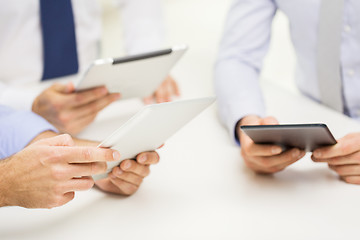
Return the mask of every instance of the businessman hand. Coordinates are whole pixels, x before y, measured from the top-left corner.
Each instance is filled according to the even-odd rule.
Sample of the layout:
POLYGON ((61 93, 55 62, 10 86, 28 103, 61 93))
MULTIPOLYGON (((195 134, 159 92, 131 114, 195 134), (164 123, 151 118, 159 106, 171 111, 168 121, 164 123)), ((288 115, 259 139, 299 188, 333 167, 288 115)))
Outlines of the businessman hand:
POLYGON ((151 104, 155 98, 156 103, 168 102, 172 100, 172 96, 180 96, 180 93, 179 88, 175 80, 169 75, 163 82, 153 95, 145 98, 144 101, 145 104, 151 104))
POLYGON ((159 155, 155 152, 145 152, 147 153, 142 153, 137 156, 136 160, 125 160, 121 162, 120 166, 114 168, 110 174, 109 172, 108 178, 97 181, 96 184, 98 187, 104 191, 110 192, 123 195, 131 195, 137 191, 141 184, 144 178, 149 175, 150 171, 150 165, 155 164, 159 162, 159 155))
POLYGON ((32 111, 43 117, 56 127, 60 132, 72 134, 74 135, 78 133, 94 120, 98 112, 113 102, 120 98, 120 94, 109 94, 105 87, 100 87, 76 93, 73 84, 69 83, 65 85, 57 83, 41 93, 34 101, 32 107, 32 111))
POLYGON ((241 153, 246 165, 255 172, 259 173, 268 174, 275 173, 281 171, 290 165, 302 158, 305 154, 305 152, 295 148, 283 152, 281 147, 276 145, 270 145, 256 144, 244 133, 240 130, 240 126, 245 125, 267 125, 278 124, 278 122, 275 118, 271 117, 261 118, 254 115, 250 115, 245 117, 238 123, 237 130, 241 146, 241 153))
POLYGON ((74 198, 75 191, 86 190, 91 188, 94 184, 91 175, 106 172, 106 161, 115 161, 120 159, 120 154, 116 151, 109 149, 104 149, 93 147, 76 147, 72 139, 68 134, 58 136, 39 140, 28 146, 18 153, 7 159, 0 162, 0 206, 20 206, 28 208, 51 208, 65 204, 74 198))
POLYGON ((337 144, 333 146, 325 147, 317 149, 313 152, 312 159, 315 162, 324 162, 328 163, 329 167, 339 175, 345 182, 353 184, 360 184, 360 133, 352 133, 338 140, 337 144))

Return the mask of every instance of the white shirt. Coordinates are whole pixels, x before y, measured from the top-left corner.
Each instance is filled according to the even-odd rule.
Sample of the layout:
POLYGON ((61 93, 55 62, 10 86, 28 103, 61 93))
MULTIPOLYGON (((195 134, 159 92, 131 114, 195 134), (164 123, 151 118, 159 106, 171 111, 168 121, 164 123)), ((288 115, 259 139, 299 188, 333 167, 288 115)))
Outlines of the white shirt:
MULTIPOLYGON (((0 10, 0 104, 8 105, 19 109, 31 109, 32 102, 39 92, 35 91, 30 87, 40 82, 43 70, 43 61, 42 36, 40 20, 39 0, 14 0, 8 1, 4 0, 0 0, 1 7, 0 10)), ((129 54, 133 54, 160 48, 163 43, 163 32, 161 8, 161 0, 114 0, 120 8, 124 26, 125 46, 129 54)), ((99 57, 99 45, 101 34, 101 10, 97 0, 72 0, 73 7, 77 46, 79 65, 79 73, 83 72, 89 65, 93 61, 99 57)))
MULTIPOLYGON (((301 92, 315 101, 319 101, 319 91, 316 70, 316 59, 317 29, 321 0, 234 0, 228 15, 215 69, 215 82, 221 118, 233 136, 236 123, 246 115, 253 114, 265 116, 265 108, 258 80, 264 57, 269 47, 272 20, 277 10, 283 11, 289 19, 291 36, 297 55, 296 83, 301 92)), ((346 113, 353 118, 360 119, 360 0, 345 0, 341 50, 341 64, 346 113)))

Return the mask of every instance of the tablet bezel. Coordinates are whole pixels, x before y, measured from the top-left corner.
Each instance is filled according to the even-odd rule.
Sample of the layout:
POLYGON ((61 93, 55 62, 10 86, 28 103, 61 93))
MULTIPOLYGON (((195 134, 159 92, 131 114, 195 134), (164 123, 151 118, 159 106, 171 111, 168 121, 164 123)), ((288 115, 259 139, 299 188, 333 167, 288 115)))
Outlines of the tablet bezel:
POLYGON ((336 139, 334 137, 329 129, 326 124, 320 123, 312 123, 308 124, 291 124, 269 125, 245 125, 240 127, 242 131, 248 135, 255 143, 260 144, 274 144, 282 146, 287 148, 292 147, 296 147, 304 150, 308 152, 311 152, 316 149, 321 147, 333 145, 337 143, 336 139))

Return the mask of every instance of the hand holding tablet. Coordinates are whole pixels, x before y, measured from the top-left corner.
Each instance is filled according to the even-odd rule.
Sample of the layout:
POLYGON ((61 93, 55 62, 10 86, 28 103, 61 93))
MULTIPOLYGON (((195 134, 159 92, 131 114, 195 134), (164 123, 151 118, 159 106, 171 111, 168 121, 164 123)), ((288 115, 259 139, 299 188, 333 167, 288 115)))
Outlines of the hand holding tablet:
POLYGON ((310 152, 320 147, 322 147, 337 144, 335 139, 326 125, 318 123, 313 124, 296 124, 274 125, 255 125, 241 126, 241 130, 245 132, 255 143, 260 144, 275 144, 283 147, 290 148, 298 148, 310 152))
POLYGON ((93 176, 94 180, 99 180, 105 178, 109 172, 123 160, 128 159, 134 159, 139 153, 153 151, 162 145, 165 141, 186 124, 208 107, 215 101, 215 98, 210 97, 208 98, 204 98, 179 101, 174 102, 150 105, 146 106, 111 135, 102 142, 99 147, 113 148, 119 151, 121 155, 120 161, 114 162, 108 165, 107 173, 93 176))
POLYGON ((255 115, 248 115, 238 122, 237 134, 238 134, 241 146, 241 154, 246 166, 258 173, 275 173, 283 170, 304 157, 307 151, 311 151, 318 147, 337 143, 326 127, 322 124, 298 125, 279 125, 278 121, 272 117, 268 117, 262 118, 255 115))
POLYGON ((187 50, 187 46, 181 45, 168 49, 120 58, 112 58, 96 60, 89 68, 82 79, 76 84, 76 90, 80 91, 101 86, 105 86, 110 93, 121 93, 122 99, 131 98, 142 98, 151 96, 166 78, 173 66, 174 66, 187 50))

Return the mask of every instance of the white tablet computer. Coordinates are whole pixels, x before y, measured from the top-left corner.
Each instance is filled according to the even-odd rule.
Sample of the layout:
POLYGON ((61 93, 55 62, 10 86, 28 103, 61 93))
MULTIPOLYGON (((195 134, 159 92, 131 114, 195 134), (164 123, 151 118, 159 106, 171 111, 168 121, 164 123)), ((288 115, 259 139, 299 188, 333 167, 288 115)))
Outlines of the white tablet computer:
POLYGON ((107 147, 118 150, 122 156, 120 161, 108 163, 108 168, 106 173, 93 176, 94 180, 98 180, 106 177, 113 167, 118 166, 121 161, 127 159, 134 159, 139 153, 143 152, 156 150, 159 147, 171 136, 215 101, 215 97, 211 97, 207 98, 203 98, 179 101, 150 105, 146 106, 101 143, 98 147, 107 147))
POLYGON ((122 58, 113 58, 96 60, 89 68, 85 74, 75 86, 77 91, 79 91, 101 86, 106 86, 109 92, 113 93, 117 92, 121 93, 122 99, 131 98, 141 98, 149 96, 155 92, 155 91, 168 75, 171 69, 184 53, 187 49, 187 45, 180 45, 172 48, 143 54, 130 56, 122 58))

